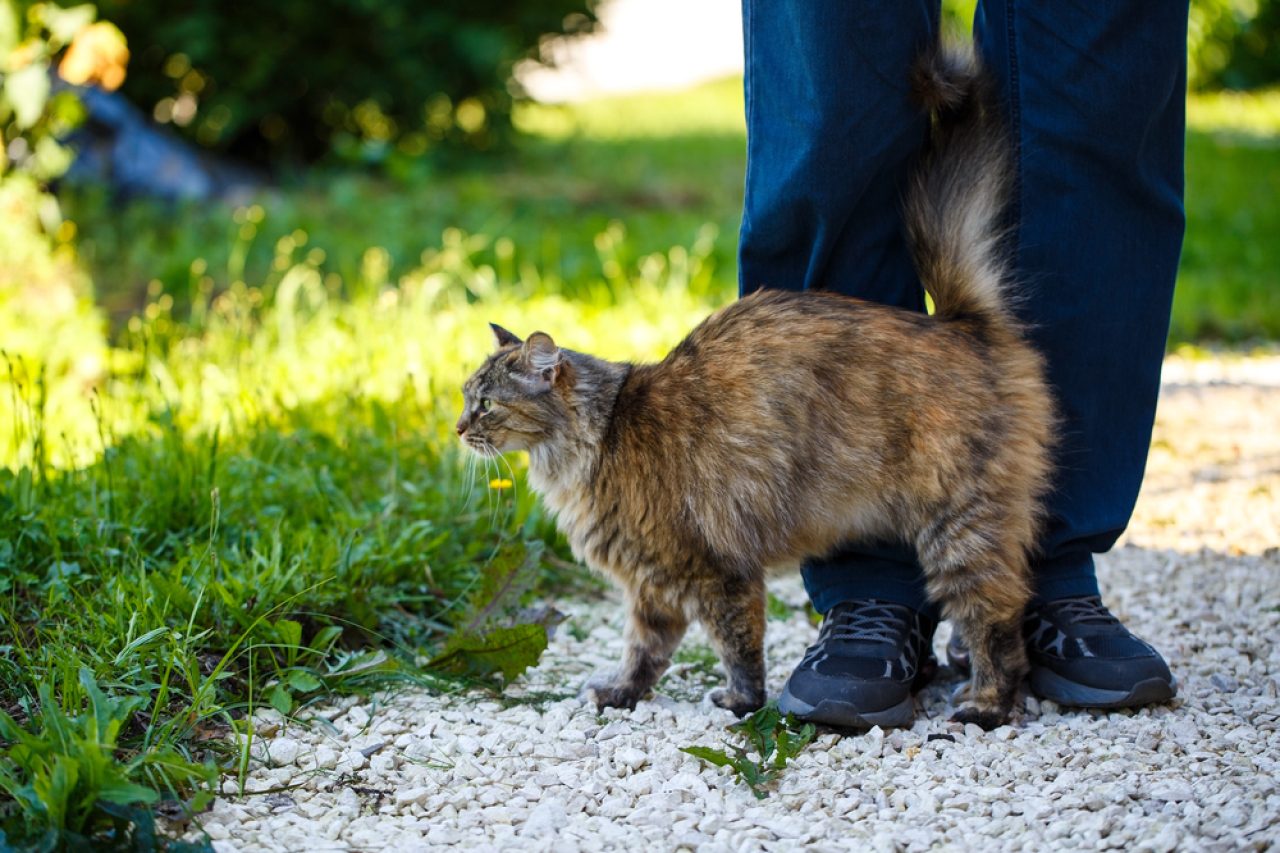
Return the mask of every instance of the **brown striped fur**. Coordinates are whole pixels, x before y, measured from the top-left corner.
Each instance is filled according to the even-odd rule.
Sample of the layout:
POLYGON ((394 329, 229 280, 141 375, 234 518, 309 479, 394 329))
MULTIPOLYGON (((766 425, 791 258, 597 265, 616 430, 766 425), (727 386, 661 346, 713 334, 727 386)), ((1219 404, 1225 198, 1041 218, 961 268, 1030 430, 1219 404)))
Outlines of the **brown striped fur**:
POLYGON ((923 103, 934 109, 932 140, 905 207, 919 272, 938 309, 932 317, 823 292, 758 291, 711 315, 658 364, 614 363, 562 348, 540 331, 523 341, 496 326, 498 349, 466 383, 458 435, 479 453, 528 450, 530 483, 554 511, 577 556, 621 585, 629 604, 628 647, 619 672, 589 687, 598 705, 632 707, 662 675, 689 622, 700 619, 721 656, 729 682, 712 700, 740 714, 758 708, 765 699, 763 647, 766 568, 826 554, 851 539, 898 537, 917 547, 929 592, 972 645, 973 675, 956 718, 991 726, 1007 720, 1026 664, 1018 627, 1028 596, 1027 559, 1035 540, 1048 473, 1054 415, 1039 359, 1007 307, 996 225, 1005 200, 1008 157, 987 81, 970 55, 933 54, 920 61, 914 81, 923 103))

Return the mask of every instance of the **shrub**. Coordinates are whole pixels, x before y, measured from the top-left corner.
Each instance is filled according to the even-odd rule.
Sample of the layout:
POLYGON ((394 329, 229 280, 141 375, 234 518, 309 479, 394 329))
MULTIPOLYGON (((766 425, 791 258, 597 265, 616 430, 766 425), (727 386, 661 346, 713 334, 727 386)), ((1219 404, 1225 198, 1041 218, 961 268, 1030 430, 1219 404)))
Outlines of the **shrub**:
MULTIPOLYGON (((1280 82, 1280 0, 1191 0, 1188 33, 1188 72, 1190 88, 1197 91, 1211 91, 1221 89, 1250 89, 1280 82)), ((948 26, 965 31, 972 20, 977 0, 943 0, 942 8, 948 26)))
POLYGON ((595 0, 291 0, 248 7, 212 0, 183 3, 180 10, 159 0, 104 0, 101 13, 124 30, 135 57, 124 91, 133 101, 203 145, 262 162, 296 159, 313 160, 333 150, 347 159, 378 160, 395 155, 415 156, 444 143, 489 148, 509 133, 513 90, 508 80, 515 61, 540 54, 539 41, 553 34, 577 34, 593 28, 595 0))
POLYGON ((1193 0, 1189 25, 1189 50, 1191 87, 1198 90, 1235 89, 1249 89, 1280 82, 1280 0, 1193 0))

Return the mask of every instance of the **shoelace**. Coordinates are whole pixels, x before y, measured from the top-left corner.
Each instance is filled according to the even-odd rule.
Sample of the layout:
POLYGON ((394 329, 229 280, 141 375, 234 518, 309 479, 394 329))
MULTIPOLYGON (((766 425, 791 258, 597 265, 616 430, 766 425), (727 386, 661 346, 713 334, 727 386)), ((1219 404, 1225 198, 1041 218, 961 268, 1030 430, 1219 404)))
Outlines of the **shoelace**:
POLYGON ((906 616, 910 611, 904 606, 869 600, 864 602, 857 602, 847 607, 841 606, 829 613, 822 627, 823 639, 896 643, 899 637, 910 628, 906 616))
POLYGON ((1078 625, 1105 626, 1109 627, 1119 625, 1119 621, 1102 603, 1100 597, 1092 596, 1079 598, 1062 600, 1056 603, 1054 608, 1069 624, 1078 625))

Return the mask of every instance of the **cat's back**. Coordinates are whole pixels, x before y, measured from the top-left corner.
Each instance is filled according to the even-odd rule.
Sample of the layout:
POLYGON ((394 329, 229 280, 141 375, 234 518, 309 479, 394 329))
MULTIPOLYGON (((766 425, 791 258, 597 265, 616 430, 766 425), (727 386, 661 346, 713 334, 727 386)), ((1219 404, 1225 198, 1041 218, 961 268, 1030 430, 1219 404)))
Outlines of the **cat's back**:
POLYGON ((737 354, 749 359, 753 352, 804 343, 797 335, 812 335, 821 339, 847 337, 853 330, 850 325, 877 313, 877 307, 858 299, 823 291, 760 290, 747 295, 710 315, 672 351, 667 360, 676 362, 699 358, 723 358, 737 354))
POLYGON ((888 307, 825 291, 802 291, 761 290, 746 296, 710 315, 658 364, 655 373, 672 386, 711 381, 721 393, 769 391, 760 383, 793 382, 807 375, 843 372, 856 364, 877 373, 880 365, 889 366, 888 351, 893 351, 899 359, 927 358, 930 350, 940 343, 940 324, 925 314, 888 307))

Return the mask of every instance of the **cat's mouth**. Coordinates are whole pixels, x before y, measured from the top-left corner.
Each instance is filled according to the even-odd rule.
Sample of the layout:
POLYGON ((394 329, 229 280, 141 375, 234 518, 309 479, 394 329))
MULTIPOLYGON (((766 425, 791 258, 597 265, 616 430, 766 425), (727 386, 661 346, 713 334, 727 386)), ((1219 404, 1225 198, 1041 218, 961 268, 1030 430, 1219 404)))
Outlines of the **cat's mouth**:
POLYGON ((500 451, 487 439, 479 436, 472 435, 468 435, 463 438, 464 443, 474 452, 483 457, 490 458, 498 456, 500 451))

